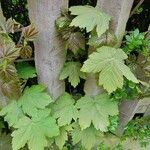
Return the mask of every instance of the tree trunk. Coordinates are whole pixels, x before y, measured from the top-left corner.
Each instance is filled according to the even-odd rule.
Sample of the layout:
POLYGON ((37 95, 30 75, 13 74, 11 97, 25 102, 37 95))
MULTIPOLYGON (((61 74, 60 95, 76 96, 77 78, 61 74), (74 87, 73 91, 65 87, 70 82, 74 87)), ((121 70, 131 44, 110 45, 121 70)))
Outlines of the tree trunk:
POLYGON ((105 13, 109 14, 112 18, 111 25, 110 23, 110 28, 115 34, 118 40, 117 48, 118 46, 119 48, 122 42, 123 37, 125 33, 126 25, 129 18, 130 12, 131 11, 134 0, 98 0, 97 3, 97 7, 101 8, 105 13))
MULTIPOLYGON (((134 0, 97 0, 97 5, 96 7, 101 9, 106 13, 110 15, 112 20, 110 24, 110 28, 115 34, 118 40, 116 47, 120 47, 125 31, 127 22, 129 17, 130 13, 133 3, 134 0)), ((90 74, 85 83, 85 85, 84 90, 86 94, 94 96, 93 95, 103 92, 101 91, 103 91, 97 84, 97 82, 94 76, 90 74)))
POLYGON ((64 81, 59 81, 59 75, 65 61, 65 50, 63 46, 62 42, 58 34, 56 33, 55 28, 55 22, 56 18, 60 15, 61 9, 63 7, 67 8, 68 6, 68 0, 28 0, 29 11, 29 15, 31 20, 36 27, 36 28, 39 32, 38 37, 34 43, 35 47, 35 62, 38 76, 38 80, 39 82, 44 84, 48 88, 48 92, 50 93, 53 98, 56 98, 62 94, 65 90, 65 86, 64 81))

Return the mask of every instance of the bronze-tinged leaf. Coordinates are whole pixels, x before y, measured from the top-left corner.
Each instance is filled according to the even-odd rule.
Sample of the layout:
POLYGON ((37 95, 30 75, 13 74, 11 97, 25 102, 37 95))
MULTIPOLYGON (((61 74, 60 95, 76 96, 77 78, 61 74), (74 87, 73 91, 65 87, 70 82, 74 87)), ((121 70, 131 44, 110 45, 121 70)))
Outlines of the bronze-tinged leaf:
POLYGON ((22 31, 22 33, 26 41, 34 41, 36 39, 38 32, 34 26, 33 24, 32 24, 28 26, 23 28, 22 31))
POLYGON ((32 48, 29 46, 23 46, 20 51, 20 57, 24 59, 29 58, 31 58, 32 54, 32 48))
POLYGON ((70 36, 73 31, 73 29, 72 28, 68 28, 68 29, 63 30, 61 34, 62 34, 62 38, 66 41, 68 40, 70 36))
POLYGON ((66 48, 70 50, 75 54, 76 54, 79 49, 83 49, 84 51, 85 47, 85 39, 83 35, 81 34, 83 33, 77 32, 69 32, 71 33, 66 33, 63 35, 63 39, 67 40, 66 41, 66 48))
POLYGON ((12 81, 3 83, 1 89, 2 87, 2 91, 4 95, 10 99, 13 99, 18 98, 21 94, 21 89, 20 85, 18 81, 16 81, 10 80, 12 81))
POLYGON ((58 32, 60 32, 68 27, 69 27, 70 23, 71 23, 70 19, 66 16, 62 16, 58 18, 57 17, 55 24, 56 24, 56 28, 58 32))
POLYGON ((0 11, 0 33, 14 33, 16 28, 17 26, 17 28, 20 27, 20 24, 14 20, 15 19, 9 18, 7 21, 6 19, 3 15, 1 8, 0 11))
POLYGON ((10 33, 14 33, 18 28, 19 30, 20 24, 13 19, 11 18, 9 18, 6 22, 5 27, 7 32, 10 33))
POLYGON ((106 33, 99 37, 96 35, 92 36, 89 40, 88 44, 93 47, 96 48, 98 48, 105 45, 106 47, 106 45, 109 46, 113 46, 117 44, 117 39, 115 35, 109 32, 106 33))
POLYGON ((4 81, 8 81, 7 82, 11 80, 15 80, 17 77, 17 70, 16 69, 13 65, 9 64, 5 64, 4 62, 4 64, 0 66, 0 79, 4 81))
POLYGON ((10 61, 14 61, 15 59, 19 57, 20 53, 20 48, 16 48, 14 43, 12 42, 8 43, 0 43, 0 59, 5 59, 10 61))

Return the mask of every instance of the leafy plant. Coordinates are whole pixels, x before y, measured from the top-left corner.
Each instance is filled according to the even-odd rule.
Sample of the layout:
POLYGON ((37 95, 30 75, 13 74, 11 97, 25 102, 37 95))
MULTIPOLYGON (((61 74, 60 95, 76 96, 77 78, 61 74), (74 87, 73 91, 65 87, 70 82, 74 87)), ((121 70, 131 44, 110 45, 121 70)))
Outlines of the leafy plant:
POLYGON ((70 10, 72 15, 76 15, 77 17, 74 18, 70 25, 71 26, 79 27, 82 28, 86 28, 87 33, 88 32, 91 32, 95 27, 96 29, 96 33, 97 31, 98 37, 99 37, 109 29, 109 25, 110 17, 106 14, 100 10, 96 8, 89 6, 75 6, 68 9, 70 10))
POLYGON ((76 144, 80 142, 82 143, 80 144, 88 150, 91 150, 89 149, 94 148, 92 147, 101 141, 99 141, 103 136, 103 135, 100 131, 96 130, 93 126, 87 128, 83 130, 79 129, 81 128, 77 126, 72 132, 73 144, 76 144))
POLYGON ((76 106, 79 110, 79 124, 82 130, 88 128, 86 127, 90 127, 91 123, 92 123, 97 130, 100 130, 104 132, 108 131, 107 127, 109 126, 109 116, 119 115, 118 114, 118 107, 117 102, 113 101, 110 100, 108 95, 106 94, 100 94, 102 95, 97 95, 97 96, 93 98, 88 96, 83 97, 77 102, 76 106), (87 116, 89 117, 86 117, 87 116))
POLYGON ((20 62, 22 63, 17 63, 16 66, 17 71, 19 78, 27 80, 27 79, 36 77, 36 70, 33 66, 28 63, 24 62, 20 62))
POLYGON ((146 39, 145 40, 145 36, 144 33, 140 33, 139 30, 140 29, 137 29, 135 30, 128 35, 126 35, 126 47, 124 49, 127 54, 132 53, 130 52, 137 51, 139 53, 141 53, 145 55, 147 55, 149 50, 148 51, 148 47, 150 43, 150 41, 146 39))
POLYGON ((135 140, 139 141, 139 143, 140 143, 142 147, 146 147, 149 142, 148 140, 150 137, 150 118, 148 117, 145 117, 141 118, 135 118, 137 119, 130 121, 132 122, 129 122, 125 129, 125 132, 123 136, 123 139, 126 138, 130 137, 134 139, 135 140))
POLYGON ((55 102, 56 103, 52 105, 51 110, 52 108, 52 113, 55 118, 59 120, 58 121, 59 126, 69 125, 71 123, 72 119, 76 120, 78 115, 78 112, 74 105, 75 103, 74 99, 69 95, 70 94, 65 93, 55 102))
POLYGON ((139 97, 140 93, 141 93, 140 89, 137 85, 137 84, 131 81, 127 80, 126 81, 125 79, 124 84, 122 89, 118 89, 114 92, 111 94, 111 96, 113 100, 122 101, 131 100, 139 97))
POLYGON ((99 76, 99 85, 103 85, 104 89, 105 89, 109 92, 107 93, 111 93, 114 91, 118 88, 122 88, 123 86, 123 80, 124 80, 123 76, 127 78, 129 80, 133 82, 138 83, 138 81, 131 71, 130 71, 129 67, 128 67, 124 64, 124 60, 128 58, 126 54, 124 53, 122 49, 116 49, 111 47, 105 46, 102 47, 97 49, 97 52, 95 52, 90 55, 88 60, 86 61, 81 69, 81 71, 91 73, 100 73, 99 76))

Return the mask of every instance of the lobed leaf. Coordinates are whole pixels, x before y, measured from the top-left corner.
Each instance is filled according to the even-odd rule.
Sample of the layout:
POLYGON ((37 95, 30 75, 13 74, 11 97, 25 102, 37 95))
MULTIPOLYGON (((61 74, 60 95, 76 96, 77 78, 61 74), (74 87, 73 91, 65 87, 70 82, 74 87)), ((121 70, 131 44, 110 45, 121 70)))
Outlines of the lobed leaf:
POLYGON ((15 126, 16 130, 12 134, 13 139, 12 140, 12 144, 13 150, 19 150, 19 149, 24 147, 26 143, 27 144, 28 144, 29 149, 32 150, 44 150, 44 147, 46 147, 48 143, 47 138, 51 138, 57 136, 59 133, 59 129, 56 123, 55 119, 54 119, 50 116, 49 115, 49 111, 45 110, 41 110, 43 111, 38 111, 37 116, 30 119, 31 118, 25 117, 21 118, 15 126))
POLYGON ((110 17, 99 9, 97 8, 95 8, 91 6, 74 6, 69 9, 70 10, 72 15, 76 15, 76 16, 71 23, 70 26, 73 26, 82 28, 86 28, 87 32, 91 32, 95 27, 96 29, 96 33, 97 31, 98 37, 99 37, 109 29, 109 25, 110 17))
POLYGON ((4 119, 6 121, 7 121, 10 127, 15 125, 18 121, 20 118, 24 116, 22 111, 20 107, 19 107, 17 102, 15 101, 13 101, 5 107, 0 111, 0 116, 5 116, 4 119))
POLYGON ((45 91, 45 87, 41 85, 35 85, 29 88, 25 88, 27 89, 25 90, 23 96, 21 96, 18 102, 19 104, 19 106, 21 106, 24 113, 28 114, 30 116, 36 116, 38 111, 38 109, 45 109, 47 105, 48 106, 52 101, 52 99, 45 91))
POLYGON ((77 118, 78 112, 74 105, 75 102, 73 98, 67 93, 65 93, 57 99, 55 103, 51 105, 52 113, 53 117, 59 120, 58 121, 59 126, 69 125, 71 123, 72 119, 76 120, 77 118))
POLYGON ((100 94, 93 98, 89 96, 82 97, 80 100, 79 99, 76 105, 77 109, 79 109, 79 124, 82 130, 87 128, 91 126, 92 123, 96 129, 104 132, 108 131, 108 128, 107 128, 110 124, 109 120, 109 116, 119 115, 118 114, 118 106, 117 102, 113 101, 112 102, 107 94, 100 94))
POLYGON ((29 63, 23 62, 22 63, 18 63, 16 66, 17 71, 19 78, 25 79, 26 80, 30 78, 33 78, 37 76, 36 74, 36 70, 35 67, 31 66, 29 63))
POLYGON ((72 132, 72 137, 73 143, 74 145, 80 142, 81 140, 81 145, 85 147, 87 150, 91 150, 91 148, 93 148, 97 144, 101 142, 101 137, 102 139, 103 135, 100 131, 97 130, 92 126, 89 127, 84 130, 79 129, 81 128, 75 128, 72 132))
POLYGON ((123 77, 125 77, 129 80, 135 83, 139 83, 139 82, 132 72, 130 71, 129 67, 128 67, 124 64, 124 60, 127 59, 127 55, 125 53, 122 49, 118 49, 106 46, 104 46, 102 47, 97 49, 97 52, 92 53, 89 57, 87 61, 85 61, 83 66, 81 69, 81 71, 91 73, 89 72, 95 73, 99 73, 99 85, 103 85, 104 89, 105 89, 109 92, 107 93, 111 93, 114 91, 118 88, 122 88, 123 86, 123 77))
POLYGON ((80 80, 80 78, 86 79, 84 78, 86 78, 85 73, 84 73, 80 71, 81 67, 81 64, 78 62, 69 62, 65 63, 64 67, 61 73, 59 78, 60 80, 64 80, 64 79, 68 78, 69 81, 73 87, 75 87, 79 84, 80 80))

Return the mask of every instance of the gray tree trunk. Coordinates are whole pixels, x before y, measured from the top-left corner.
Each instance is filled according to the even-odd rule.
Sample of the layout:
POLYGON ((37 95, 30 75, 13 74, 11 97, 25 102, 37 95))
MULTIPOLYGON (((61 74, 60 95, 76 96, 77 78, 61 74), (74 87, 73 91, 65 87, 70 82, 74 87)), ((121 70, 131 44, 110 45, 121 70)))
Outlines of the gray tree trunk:
POLYGON ((62 94, 65 90, 65 86, 64 81, 59 81, 59 75, 65 61, 65 50, 58 34, 56 33, 55 28, 55 22, 56 18, 60 15, 61 9, 63 7, 67 8, 68 6, 68 0, 28 0, 29 12, 30 19, 36 27, 37 31, 39 32, 38 37, 34 43, 35 45, 35 61, 38 77, 39 82, 44 84, 48 88, 48 92, 50 93, 53 98, 56 98, 62 94))
MULTIPOLYGON (((96 7, 101 9, 106 13, 110 15, 112 20, 110 25, 110 29, 114 32, 118 40, 116 47, 120 47, 122 40, 123 37, 125 33, 126 26, 130 13, 133 3, 134 0, 97 0, 97 5, 96 7)), ((95 78, 93 75, 89 75, 89 76, 86 81, 85 84, 84 90, 86 94, 94 96, 92 95, 94 95, 102 92, 103 91, 101 87, 99 87, 95 78)))
POLYGON ((123 35, 124 37, 127 22, 129 18, 130 13, 134 0, 98 0, 97 5, 97 7, 101 8, 105 13, 109 14, 112 18, 112 19, 111 23, 110 28, 115 34, 118 40, 118 44, 117 45, 119 48, 122 41, 123 35))

